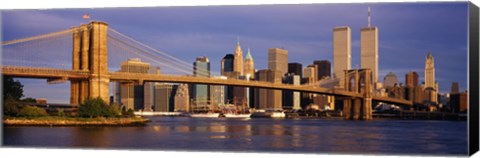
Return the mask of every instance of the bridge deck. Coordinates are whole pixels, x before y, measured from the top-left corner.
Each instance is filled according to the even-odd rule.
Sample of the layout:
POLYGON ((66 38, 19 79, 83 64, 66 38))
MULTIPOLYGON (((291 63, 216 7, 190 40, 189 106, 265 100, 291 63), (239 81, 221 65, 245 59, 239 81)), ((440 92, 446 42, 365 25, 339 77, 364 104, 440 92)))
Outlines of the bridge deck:
MULTIPOLYGON (((111 82, 112 81, 129 82, 159 82, 182 83, 208 84, 215 85, 224 85, 235 86, 250 87, 271 89, 286 90, 305 92, 329 95, 345 97, 354 97, 363 98, 362 94, 347 91, 343 91, 313 86, 307 86, 283 84, 259 81, 251 81, 232 79, 223 79, 203 77, 183 76, 171 75, 145 74, 118 72, 109 72, 111 82)), ((53 78, 76 79, 87 79, 91 76, 88 71, 79 71, 48 68, 35 68, 29 67, 7 66, 2 66, 2 75, 25 78, 53 78)), ((372 99, 373 100, 389 103, 407 105, 411 106, 412 102, 407 100, 387 97, 374 96, 372 99)))

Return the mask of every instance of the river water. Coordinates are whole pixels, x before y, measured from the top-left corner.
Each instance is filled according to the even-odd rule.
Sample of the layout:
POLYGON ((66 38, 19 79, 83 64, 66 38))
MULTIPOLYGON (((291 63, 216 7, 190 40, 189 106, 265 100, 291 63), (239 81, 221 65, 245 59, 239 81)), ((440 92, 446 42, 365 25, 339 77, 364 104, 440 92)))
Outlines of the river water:
POLYGON ((413 120, 385 120, 377 119, 370 121, 357 121, 314 119, 273 119, 261 118, 247 119, 164 117, 149 117, 152 121, 147 126, 137 127, 4 127, 3 145, 14 147, 38 147, 108 149, 172 150, 213 151, 270 152, 309 153, 366 154, 425 155, 467 155, 467 121, 435 121, 413 120))

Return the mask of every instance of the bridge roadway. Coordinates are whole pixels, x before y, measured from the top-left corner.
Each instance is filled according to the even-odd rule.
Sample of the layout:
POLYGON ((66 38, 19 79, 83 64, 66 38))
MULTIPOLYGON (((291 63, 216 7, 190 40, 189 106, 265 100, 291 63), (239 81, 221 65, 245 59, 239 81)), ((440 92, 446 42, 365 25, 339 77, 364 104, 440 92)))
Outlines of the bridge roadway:
MULTIPOLYGON (((137 82, 141 83, 146 82, 159 82, 182 83, 207 84, 216 85, 224 85, 235 86, 250 87, 272 89, 297 91, 345 97, 354 97, 363 98, 363 95, 357 93, 312 86, 303 86, 259 81, 251 81, 232 79, 225 79, 202 77, 183 76, 173 75, 143 74, 137 73, 115 72, 109 72, 111 82, 112 81, 127 82, 137 82)), ((65 79, 87 79, 91 76, 88 71, 74 70, 68 70, 49 68, 19 67, 20 66, 2 66, 2 75, 23 78, 39 78, 56 79, 60 78, 65 79)), ((412 102, 407 100, 387 97, 373 96, 371 100, 395 104, 412 106, 412 102)))

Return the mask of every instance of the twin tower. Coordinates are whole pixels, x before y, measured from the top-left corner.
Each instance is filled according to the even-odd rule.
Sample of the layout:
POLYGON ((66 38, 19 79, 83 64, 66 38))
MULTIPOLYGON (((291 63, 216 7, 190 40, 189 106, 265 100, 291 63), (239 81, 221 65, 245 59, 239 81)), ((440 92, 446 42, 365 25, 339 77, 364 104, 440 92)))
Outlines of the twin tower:
POLYGON ((107 38, 108 24, 104 22, 93 21, 88 24, 81 24, 83 25, 71 29, 73 34, 72 63, 72 70, 79 71, 89 72, 89 75, 88 79, 80 80, 71 80, 71 92, 70 103, 73 105, 78 105, 88 98, 93 98, 100 97, 105 101, 109 101, 109 88, 110 78, 108 68, 108 61, 107 38))

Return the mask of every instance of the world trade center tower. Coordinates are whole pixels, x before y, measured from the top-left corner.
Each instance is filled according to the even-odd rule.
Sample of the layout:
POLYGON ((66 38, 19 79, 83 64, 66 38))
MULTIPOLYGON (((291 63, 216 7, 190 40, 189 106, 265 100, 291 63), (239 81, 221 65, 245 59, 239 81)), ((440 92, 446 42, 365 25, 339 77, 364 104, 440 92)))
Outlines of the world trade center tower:
POLYGON ((339 85, 340 89, 344 87, 344 70, 348 70, 351 69, 351 29, 347 26, 342 26, 340 27, 335 27, 333 30, 333 72, 333 78, 336 78, 340 80, 339 85))

